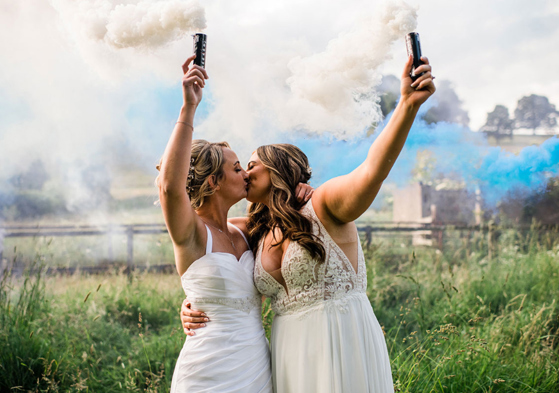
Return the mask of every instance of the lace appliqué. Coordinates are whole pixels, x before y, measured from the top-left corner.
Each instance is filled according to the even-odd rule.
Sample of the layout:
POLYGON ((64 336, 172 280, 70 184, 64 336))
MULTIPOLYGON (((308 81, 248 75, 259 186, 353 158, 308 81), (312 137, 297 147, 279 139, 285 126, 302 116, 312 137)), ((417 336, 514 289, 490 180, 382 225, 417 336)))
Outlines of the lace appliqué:
POLYGON ((281 270, 288 291, 263 269, 261 262, 261 246, 257 252, 254 274, 255 284, 260 292, 271 298, 271 306, 275 313, 281 315, 298 314, 301 318, 309 311, 319 308, 326 308, 333 307, 339 311, 343 312, 347 311, 347 302, 350 296, 364 294, 366 289, 366 270, 363 253, 360 244, 358 251, 358 270, 357 274, 343 252, 330 237, 318 219, 310 202, 303 208, 302 213, 313 220, 313 233, 321 239, 326 250, 326 259, 324 263, 313 260, 307 250, 295 243, 291 242, 285 253, 281 270))
POLYGON ((253 272, 254 282, 256 287, 260 293, 271 298, 275 297, 279 291, 284 290, 284 288, 268 273, 263 269, 260 257, 262 249, 262 247, 258 247, 256 258, 258 258, 259 263, 255 263, 253 272))
POLYGON ((306 307, 298 308, 296 310, 292 310, 279 314, 283 317, 290 317, 298 320, 302 320, 310 314, 318 310, 333 311, 337 311, 343 313, 348 313, 349 309, 348 305, 351 300, 355 299, 364 298, 368 301, 366 293, 354 290, 348 293, 339 294, 338 296, 327 300, 316 302, 313 304, 306 307))
POLYGON ((193 303, 202 304, 206 303, 223 305, 229 307, 248 313, 254 309, 254 308, 261 307, 261 301, 260 297, 256 296, 250 296, 243 298, 212 298, 198 297, 192 298, 190 297, 187 299, 193 303))

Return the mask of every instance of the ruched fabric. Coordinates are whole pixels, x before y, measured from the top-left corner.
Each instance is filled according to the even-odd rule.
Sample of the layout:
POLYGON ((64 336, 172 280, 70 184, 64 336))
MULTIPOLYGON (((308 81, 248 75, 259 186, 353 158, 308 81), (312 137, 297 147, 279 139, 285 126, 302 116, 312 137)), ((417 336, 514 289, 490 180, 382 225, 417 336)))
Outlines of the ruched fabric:
MULTIPOLYGON (((266 338, 261 319, 261 296, 254 286, 253 277, 254 258, 252 251, 246 251, 238 262, 233 254, 211 252, 194 262, 181 278, 183 288, 188 299, 194 308, 204 310, 211 322, 201 329, 196 330, 195 336, 187 336, 174 370, 171 389, 171 393, 200 393, 204 392, 221 393, 272 393, 272 385, 269 344, 266 338)), ((211 251, 211 234, 209 234, 209 250, 211 251)))

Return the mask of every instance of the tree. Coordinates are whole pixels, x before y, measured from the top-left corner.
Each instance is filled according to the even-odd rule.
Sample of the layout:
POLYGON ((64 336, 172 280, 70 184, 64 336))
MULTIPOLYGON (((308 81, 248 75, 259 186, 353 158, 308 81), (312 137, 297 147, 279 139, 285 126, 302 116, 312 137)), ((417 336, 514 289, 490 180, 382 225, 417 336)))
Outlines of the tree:
POLYGON ((467 112, 462 107, 462 103, 455 91, 450 81, 441 80, 437 85, 437 90, 434 95, 436 99, 437 104, 429 109, 424 116, 424 119, 428 124, 440 122, 458 123, 467 126, 469 123, 469 117, 467 112))
POLYGON ((382 77, 382 81, 378 89, 380 96, 380 105, 383 116, 386 117, 389 113, 395 109, 400 93, 400 80, 393 75, 386 75, 382 77))
POLYGON ((41 190, 45 182, 49 180, 50 176, 47 172, 41 160, 34 160, 30 165, 28 170, 12 177, 10 180, 11 182, 16 188, 24 190, 41 190))
POLYGON ((550 103, 547 97, 531 94, 533 95, 522 97, 518 102, 517 107, 515 110, 515 124, 516 128, 528 128, 533 130, 533 134, 535 134, 538 127, 552 128, 557 125, 557 118, 559 114, 554 105, 550 103))
POLYGON ((514 122, 509 116, 509 111, 505 106, 501 105, 496 105, 495 109, 491 112, 487 114, 487 120, 485 124, 481 129, 481 131, 494 134, 497 136, 506 135, 511 135, 514 128, 514 122))

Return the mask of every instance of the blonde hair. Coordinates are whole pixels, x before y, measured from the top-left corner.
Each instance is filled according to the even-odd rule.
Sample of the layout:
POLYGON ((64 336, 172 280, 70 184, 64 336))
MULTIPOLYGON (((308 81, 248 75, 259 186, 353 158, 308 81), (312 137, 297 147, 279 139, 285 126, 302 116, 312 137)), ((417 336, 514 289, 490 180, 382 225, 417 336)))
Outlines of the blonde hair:
MULTIPOLYGON (((216 189, 209 184, 209 178, 214 176, 214 185, 222 179, 224 174, 223 167, 225 160, 223 152, 223 148, 231 148, 227 142, 210 142, 201 139, 197 139, 192 141, 191 156, 188 179, 187 178, 186 188, 192 207, 196 210, 202 206, 207 198, 215 193, 216 189)), ((161 162, 155 167, 159 171, 161 168, 161 162)), ((156 179, 156 185, 159 185, 159 175, 156 179)))
POLYGON ((250 246, 253 250, 257 249, 260 240, 270 231, 279 228, 282 234, 280 239, 273 239, 277 242, 273 246, 280 245, 287 239, 294 241, 307 250, 313 258, 324 261, 325 257, 325 249, 319 238, 312 234, 312 224, 311 220, 299 212, 304 203, 296 201, 295 190, 299 183, 307 183, 311 177, 311 170, 309 166, 307 156, 296 146, 289 144, 274 144, 259 147, 256 152, 264 167, 268 169, 270 175, 271 185, 268 204, 258 203, 250 204, 247 225, 250 246))

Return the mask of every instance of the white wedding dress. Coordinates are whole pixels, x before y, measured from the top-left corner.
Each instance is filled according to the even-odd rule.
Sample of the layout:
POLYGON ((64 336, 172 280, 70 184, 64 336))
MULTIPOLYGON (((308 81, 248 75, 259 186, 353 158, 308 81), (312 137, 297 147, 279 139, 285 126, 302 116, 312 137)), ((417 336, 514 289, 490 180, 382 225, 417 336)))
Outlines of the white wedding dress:
POLYGON ((383 393, 394 392, 389 358, 383 332, 375 316, 366 292, 367 280, 365 263, 360 241, 358 251, 358 271, 356 272, 344 253, 327 232, 314 211, 311 199, 300 212, 313 220, 313 233, 321 239, 326 251, 326 260, 322 263, 312 259, 307 251, 294 241, 290 243, 283 258, 281 270, 288 291, 263 269, 261 261, 262 243, 257 251, 254 273, 255 283, 260 292, 271 298, 271 305, 275 313, 271 336, 272 370, 275 393, 383 393))
POLYGON ((222 393, 228 392, 249 393, 272 392, 269 344, 266 338, 261 319, 261 296, 255 288, 253 279, 254 257, 251 250, 247 250, 238 262, 233 254, 212 251, 212 241, 211 230, 206 226, 208 236, 206 254, 191 265, 181 278, 182 285, 186 295, 194 308, 204 310, 211 322, 204 328, 196 331, 196 335, 187 337, 176 364, 171 385, 171 393, 199 393, 203 392, 222 393))

